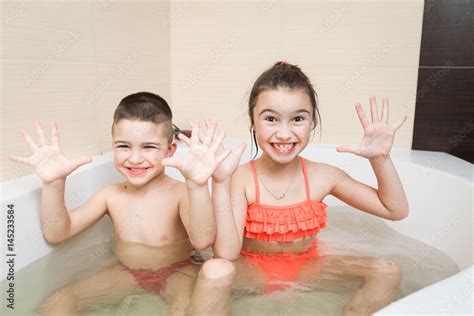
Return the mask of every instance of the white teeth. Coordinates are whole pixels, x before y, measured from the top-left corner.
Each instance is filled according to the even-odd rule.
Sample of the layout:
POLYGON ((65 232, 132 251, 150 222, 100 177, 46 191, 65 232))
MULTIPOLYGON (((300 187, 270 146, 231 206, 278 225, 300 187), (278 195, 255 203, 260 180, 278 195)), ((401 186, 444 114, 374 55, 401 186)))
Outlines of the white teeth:
POLYGON ((273 144, 273 147, 279 151, 284 152, 288 152, 293 146, 293 144, 273 144))

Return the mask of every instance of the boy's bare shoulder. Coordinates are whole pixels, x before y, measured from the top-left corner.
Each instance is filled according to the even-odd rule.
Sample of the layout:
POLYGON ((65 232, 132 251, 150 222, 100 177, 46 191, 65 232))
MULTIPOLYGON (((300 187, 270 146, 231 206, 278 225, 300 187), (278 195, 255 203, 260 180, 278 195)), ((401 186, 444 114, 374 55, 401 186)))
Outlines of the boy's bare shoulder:
POLYGON ((187 194, 187 190, 186 183, 175 179, 170 177, 167 177, 166 183, 164 185, 166 186, 162 188, 170 191, 170 193, 181 195, 183 194, 187 194))
POLYGON ((112 184, 109 184, 99 189, 96 193, 98 195, 100 195, 106 198, 121 191, 125 185, 125 183, 116 183, 112 184))

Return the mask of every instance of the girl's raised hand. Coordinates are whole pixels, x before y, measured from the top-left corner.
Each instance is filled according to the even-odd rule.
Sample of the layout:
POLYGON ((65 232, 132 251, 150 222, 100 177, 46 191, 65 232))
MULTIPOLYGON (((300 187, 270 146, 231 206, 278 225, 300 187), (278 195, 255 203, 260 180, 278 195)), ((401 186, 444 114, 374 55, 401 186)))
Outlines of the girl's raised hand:
POLYGON ((375 96, 369 97, 372 122, 370 123, 366 117, 364 111, 358 102, 355 106, 356 110, 364 131, 364 136, 359 145, 343 145, 336 148, 337 152, 350 152, 366 158, 372 158, 388 156, 392 147, 396 131, 400 128, 407 118, 405 114, 396 124, 390 125, 388 121, 388 107, 389 103, 387 98, 383 98, 382 103, 382 108, 381 119, 379 116, 375 96))
POLYGON ((39 146, 36 144, 25 129, 21 130, 23 137, 33 152, 33 154, 29 157, 22 157, 11 155, 8 157, 13 161, 25 164, 31 166, 44 183, 49 183, 55 180, 64 179, 71 173, 80 166, 91 162, 91 158, 86 156, 73 160, 69 160, 62 154, 58 130, 56 122, 51 122, 51 144, 48 144, 42 125, 38 120, 34 124, 39 142, 39 146))
MULTIPOLYGON (((214 172, 212 176, 214 181, 220 182, 231 177, 237 169, 239 165, 242 154, 246 147, 246 144, 239 144, 236 149, 231 152, 226 159, 220 163, 214 172)), ((223 145, 218 149, 218 153, 226 150, 223 145)))
POLYGON ((164 158, 162 162, 163 166, 175 167, 181 172, 186 179, 194 182, 199 185, 205 185, 219 164, 230 154, 230 150, 225 150, 217 154, 217 152, 225 136, 225 132, 222 132, 216 137, 217 122, 213 121, 207 122, 207 133, 204 137, 200 137, 200 125, 199 120, 194 120, 189 123, 193 131, 190 139, 183 134, 179 134, 178 138, 184 142, 189 147, 189 151, 186 157, 182 160, 178 160, 173 157, 164 158))

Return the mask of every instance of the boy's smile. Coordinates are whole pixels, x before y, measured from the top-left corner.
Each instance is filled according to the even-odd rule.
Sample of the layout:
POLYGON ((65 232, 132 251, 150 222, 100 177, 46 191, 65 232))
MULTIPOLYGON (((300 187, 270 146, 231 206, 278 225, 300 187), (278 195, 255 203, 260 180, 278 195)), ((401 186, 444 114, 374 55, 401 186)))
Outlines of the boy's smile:
POLYGON ((163 172, 164 168, 161 163, 163 159, 172 155, 176 148, 175 144, 168 144, 168 141, 163 130, 165 124, 156 124, 152 122, 145 122, 136 120, 122 119, 113 126, 113 136, 114 160, 115 166, 120 173, 125 176, 129 183, 137 189, 151 182, 157 181, 160 182, 165 175, 163 172))

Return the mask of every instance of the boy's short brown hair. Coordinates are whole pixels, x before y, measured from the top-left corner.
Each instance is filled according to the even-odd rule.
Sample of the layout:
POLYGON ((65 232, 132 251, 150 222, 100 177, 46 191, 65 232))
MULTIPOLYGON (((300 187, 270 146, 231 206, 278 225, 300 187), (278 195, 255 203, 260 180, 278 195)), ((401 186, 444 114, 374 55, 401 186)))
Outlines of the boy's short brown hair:
POLYGON ((122 119, 127 119, 148 122, 152 122, 156 124, 163 124, 165 136, 168 140, 170 144, 173 140, 174 135, 172 123, 172 112, 166 101, 161 97, 159 95, 148 92, 140 92, 138 93, 132 94, 125 97, 121 100, 114 113, 113 118, 113 123, 112 127, 122 119))

